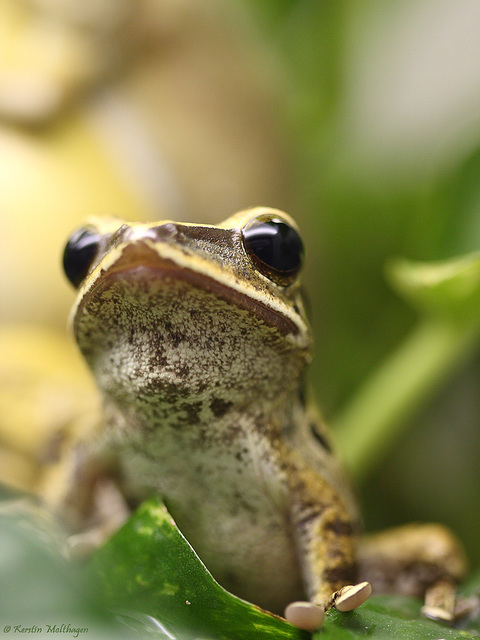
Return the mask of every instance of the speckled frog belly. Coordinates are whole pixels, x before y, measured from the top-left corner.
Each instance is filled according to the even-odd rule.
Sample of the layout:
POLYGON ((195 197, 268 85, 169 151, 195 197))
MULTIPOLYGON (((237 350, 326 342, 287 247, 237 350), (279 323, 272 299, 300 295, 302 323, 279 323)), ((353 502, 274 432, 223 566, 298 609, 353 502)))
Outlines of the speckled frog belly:
POLYGON ((219 448, 213 457, 193 443, 184 442, 178 447, 178 439, 169 438, 160 445, 150 445, 147 455, 138 451, 125 457, 125 473, 130 488, 141 498, 154 492, 161 495, 179 527, 213 575, 225 588, 274 612, 281 612, 287 603, 305 596, 293 535, 293 530, 288 516, 287 493, 278 468, 262 462, 259 443, 238 435, 227 450, 219 448))

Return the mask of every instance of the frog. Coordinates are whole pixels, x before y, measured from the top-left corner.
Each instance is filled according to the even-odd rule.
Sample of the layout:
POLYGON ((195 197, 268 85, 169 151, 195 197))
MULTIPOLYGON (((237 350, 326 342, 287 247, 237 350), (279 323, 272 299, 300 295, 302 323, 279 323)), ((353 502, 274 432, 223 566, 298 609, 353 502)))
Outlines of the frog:
POLYGON ((454 616, 455 586, 465 572, 465 561, 459 541, 440 525, 411 525, 363 541, 360 512, 330 434, 314 401, 305 376, 312 356, 312 334, 305 306, 301 277, 305 252, 299 228, 291 216, 275 208, 255 207, 238 212, 217 225, 174 222, 132 223, 113 217, 91 218, 71 235, 64 250, 64 271, 78 294, 70 316, 70 329, 103 397, 103 419, 87 440, 76 442, 70 468, 65 471, 61 511, 81 538, 88 531, 111 531, 133 508, 151 495, 160 496, 177 524, 215 579, 230 592, 309 630, 321 627, 324 613, 333 607, 345 612, 363 604, 376 585, 425 596, 425 614, 449 620, 454 616), (120 505, 116 514, 110 505, 120 505))

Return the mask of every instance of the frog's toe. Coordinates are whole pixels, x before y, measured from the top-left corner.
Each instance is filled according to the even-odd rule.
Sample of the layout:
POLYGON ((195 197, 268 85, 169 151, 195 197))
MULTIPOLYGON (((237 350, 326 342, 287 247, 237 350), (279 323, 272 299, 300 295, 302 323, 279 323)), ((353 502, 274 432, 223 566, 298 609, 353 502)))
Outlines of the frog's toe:
POLYGON ((324 611, 323 607, 318 606, 310 602, 304 601, 295 601, 288 605, 285 610, 285 617, 287 621, 298 628, 313 632, 321 627, 324 621, 324 611))
POLYGON ((456 588, 454 584, 451 580, 439 580, 428 588, 425 594, 425 602, 422 608, 422 614, 429 618, 446 622, 452 622, 455 617, 456 595, 456 588))
POLYGON ((350 611, 358 607, 366 601, 371 594, 372 590, 371 584, 368 582, 362 582, 355 585, 348 585, 333 594, 331 601, 331 606, 334 606, 338 610, 344 612, 350 611))
POLYGON ((314 631, 322 626, 324 621, 325 611, 333 607, 340 611, 345 612, 350 611, 358 607, 366 601, 372 592, 372 588, 369 582, 364 582, 354 585, 348 585, 333 593, 329 599, 325 607, 310 602, 302 601, 291 602, 285 609, 285 616, 286 620, 296 627, 310 631, 314 631))
POLYGON ((93 528, 81 533, 72 535, 67 538, 63 551, 66 556, 78 560, 82 560, 87 558, 105 542, 105 536, 101 528, 93 528))

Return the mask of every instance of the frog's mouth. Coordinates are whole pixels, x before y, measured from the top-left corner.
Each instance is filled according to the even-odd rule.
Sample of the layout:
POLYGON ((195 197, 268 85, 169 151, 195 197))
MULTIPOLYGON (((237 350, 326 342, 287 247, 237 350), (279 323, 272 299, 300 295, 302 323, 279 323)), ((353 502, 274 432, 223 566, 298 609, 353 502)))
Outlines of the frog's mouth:
POLYGON ((123 282, 127 288, 130 282, 136 282, 136 290, 146 292, 149 288, 162 287, 168 288, 173 283, 185 283, 193 288, 207 293, 226 303, 255 316, 268 326, 275 329, 282 335, 298 336, 300 332, 298 325, 279 308, 274 308, 255 298, 251 291, 242 291, 238 282, 232 279, 231 274, 203 259, 186 255, 185 251, 168 249, 170 256, 161 255, 160 251, 143 241, 139 241, 120 248, 116 258, 105 264, 101 262, 96 269, 99 273, 86 291, 82 292, 74 313, 74 324, 76 324, 83 311, 97 299, 101 298, 111 289, 123 282))

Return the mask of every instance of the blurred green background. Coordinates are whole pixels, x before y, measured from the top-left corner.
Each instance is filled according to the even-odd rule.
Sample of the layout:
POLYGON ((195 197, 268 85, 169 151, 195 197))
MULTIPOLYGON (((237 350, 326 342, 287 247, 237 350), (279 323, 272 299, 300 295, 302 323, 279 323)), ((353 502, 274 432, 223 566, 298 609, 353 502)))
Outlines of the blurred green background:
MULTIPOLYGON (((360 2, 304 0, 246 0, 264 39, 273 49, 287 87, 287 115, 297 158, 297 182, 302 198, 301 224, 308 246, 307 287, 311 298, 316 339, 316 356, 312 369, 312 384, 328 421, 336 423, 369 378, 420 323, 419 314, 393 291, 385 277, 385 265, 394 255, 421 261, 453 257, 480 249, 480 5, 471 2, 370 0, 360 2)), ((393 439, 358 487, 368 529, 413 520, 439 520, 451 526, 465 540, 473 566, 478 564, 480 553, 480 434, 479 353, 473 341, 430 393, 424 394, 416 410, 407 411, 401 436, 393 439)))

